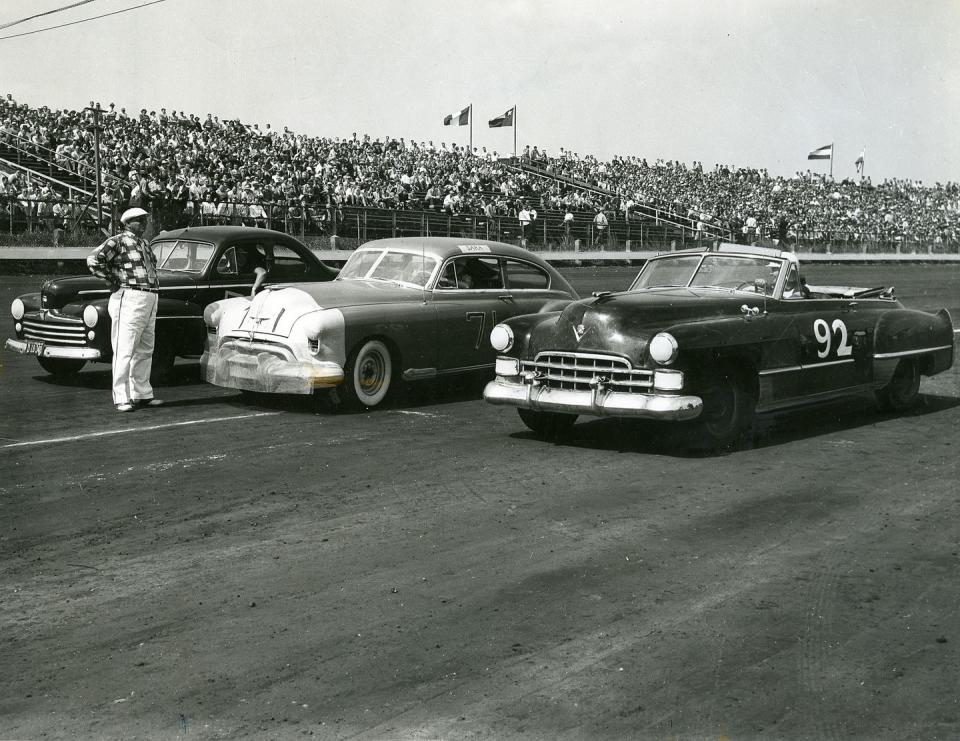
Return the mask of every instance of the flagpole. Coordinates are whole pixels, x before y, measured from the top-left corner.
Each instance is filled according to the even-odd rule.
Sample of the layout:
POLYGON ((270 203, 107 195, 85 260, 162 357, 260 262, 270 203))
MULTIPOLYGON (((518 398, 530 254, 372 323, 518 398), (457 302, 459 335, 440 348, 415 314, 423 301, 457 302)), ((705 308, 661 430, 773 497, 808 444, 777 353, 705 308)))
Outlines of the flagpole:
POLYGON ((835 156, 835 145, 832 141, 831 146, 830 169, 830 175, 831 181, 833 178, 833 163, 835 156))
POLYGON ((469 106, 469 113, 470 135, 470 146, 469 153, 472 157, 473 153, 473 147, 472 143, 473 137, 473 125, 472 102, 469 106))
POLYGON ((514 137, 514 141, 513 154, 515 160, 517 156, 517 117, 516 104, 513 109, 513 123, 514 137))

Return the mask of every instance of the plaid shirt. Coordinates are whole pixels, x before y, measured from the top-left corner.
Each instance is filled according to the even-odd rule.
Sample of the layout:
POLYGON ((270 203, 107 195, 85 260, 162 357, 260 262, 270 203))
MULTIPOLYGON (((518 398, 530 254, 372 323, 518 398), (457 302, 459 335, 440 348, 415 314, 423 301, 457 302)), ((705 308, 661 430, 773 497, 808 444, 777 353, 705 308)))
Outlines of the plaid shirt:
POLYGON ((114 288, 126 287, 149 288, 159 288, 159 283, 156 271, 156 258, 148 243, 127 229, 119 234, 108 239, 93 251, 87 258, 87 264, 91 273, 106 280, 114 288))

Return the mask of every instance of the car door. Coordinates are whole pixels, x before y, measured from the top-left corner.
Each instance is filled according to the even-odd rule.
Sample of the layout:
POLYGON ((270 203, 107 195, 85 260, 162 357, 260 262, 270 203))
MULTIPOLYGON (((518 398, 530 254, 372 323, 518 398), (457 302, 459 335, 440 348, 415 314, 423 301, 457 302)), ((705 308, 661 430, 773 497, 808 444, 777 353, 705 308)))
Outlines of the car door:
POLYGON ((796 308, 795 323, 797 333, 799 362, 802 370, 799 391, 802 395, 828 395, 832 392, 863 385, 870 380, 873 333, 876 316, 869 303, 850 298, 803 298, 789 303, 796 308))
POLYGON ((449 259, 442 267, 432 298, 438 325, 438 371, 455 371, 493 364, 495 355, 487 340, 490 330, 497 322, 521 312, 505 285, 501 259, 493 255, 471 255, 449 259))
POLYGON ((268 245, 256 240, 234 240, 221 245, 212 257, 208 266, 207 275, 203 290, 203 305, 219 299, 249 295, 256 275, 255 270, 259 263, 265 264, 268 245), (251 259, 253 255, 258 255, 257 259, 251 259))

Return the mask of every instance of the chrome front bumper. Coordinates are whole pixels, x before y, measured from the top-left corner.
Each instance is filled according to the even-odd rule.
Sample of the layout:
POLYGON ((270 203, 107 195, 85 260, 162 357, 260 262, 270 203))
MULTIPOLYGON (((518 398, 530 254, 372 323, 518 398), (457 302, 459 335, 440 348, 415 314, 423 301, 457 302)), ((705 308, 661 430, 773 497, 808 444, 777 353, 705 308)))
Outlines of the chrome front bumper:
POLYGON ((263 393, 308 394, 319 388, 332 388, 342 383, 344 376, 342 367, 335 362, 288 359, 280 358, 276 353, 253 346, 239 351, 228 344, 212 351, 208 349, 201 357, 201 368, 204 379, 212 384, 224 387, 263 393))
POLYGON ((5 343, 5 348, 21 354, 33 355, 40 357, 85 360, 93 361, 101 359, 101 352, 94 348, 50 345, 43 341, 7 339, 5 343))
POLYGON ((589 391, 550 388, 546 386, 532 384, 500 376, 489 382, 484 389, 484 399, 491 403, 518 407, 538 411, 602 416, 630 417, 669 420, 684 420, 696 418, 702 410, 702 399, 696 396, 653 393, 627 393, 593 389, 589 391))

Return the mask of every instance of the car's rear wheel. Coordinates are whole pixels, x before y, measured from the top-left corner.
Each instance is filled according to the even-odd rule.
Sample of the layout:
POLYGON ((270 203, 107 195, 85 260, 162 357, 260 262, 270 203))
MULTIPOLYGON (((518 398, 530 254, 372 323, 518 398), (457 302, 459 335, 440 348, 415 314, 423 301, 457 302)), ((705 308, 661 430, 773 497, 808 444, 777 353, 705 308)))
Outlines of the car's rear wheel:
POLYGON ((41 367, 48 373, 57 378, 68 378, 79 372, 87 362, 81 359, 39 357, 38 357, 38 361, 41 367))
POLYGON ((389 349, 382 340, 370 339, 361 344, 351 355, 346 364, 343 383, 339 388, 340 406, 350 409, 375 408, 387 398, 393 378, 393 360, 389 349))
POLYGON ((881 389, 876 394, 877 405, 882 411, 891 412, 903 412, 914 406, 918 398, 921 375, 919 365, 915 359, 909 358, 902 358, 898 363, 891 380, 881 389))
POLYGON ((739 447, 752 427, 756 403, 742 372, 729 365, 721 365, 715 367, 703 380, 702 390, 703 408, 700 416, 693 424, 693 434, 691 442, 694 447, 714 451, 739 447))
POLYGON ((569 434, 577 419, 577 415, 553 412, 547 412, 518 408, 518 414, 525 425, 532 431, 542 436, 549 437, 557 437, 569 434))

